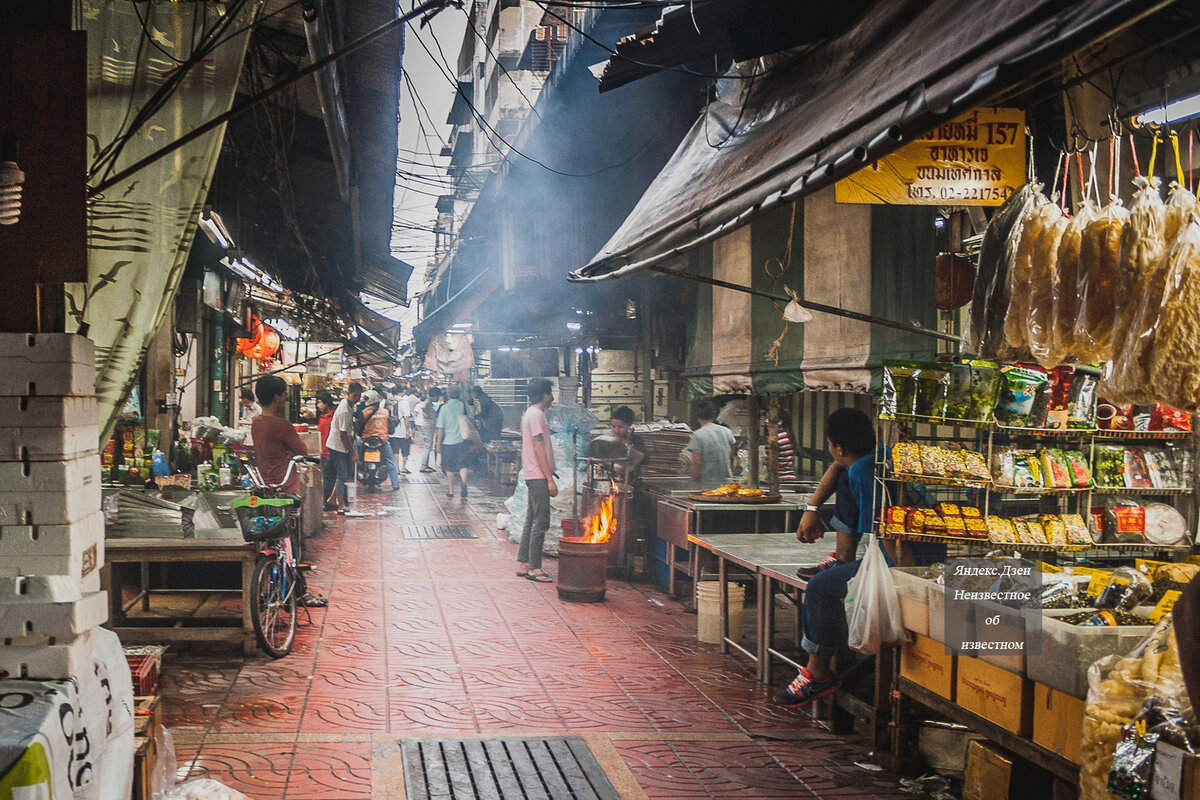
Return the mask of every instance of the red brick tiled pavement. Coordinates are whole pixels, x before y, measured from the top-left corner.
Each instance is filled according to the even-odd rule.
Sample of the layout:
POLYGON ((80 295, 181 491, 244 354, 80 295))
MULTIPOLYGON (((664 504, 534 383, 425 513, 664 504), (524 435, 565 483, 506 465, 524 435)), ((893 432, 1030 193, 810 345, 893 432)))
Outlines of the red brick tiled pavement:
POLYGON ((279 661, 227 651, 168 656, 161 681, 166 723, 175 737, 180 776, 216 778, 256 800, 396 798, 401 771, 395 745, 404 737, 569 734, 584 736, 625 798, 899 798, 894 778, 854 765, 868 759, 846 740, 826 733, 802 713, 774 707, 743 661, 695 640, 696 618, 651 586, 610 581, 606 603, 587 605, 561 603, 552 584, 537 584, 514 577, 515 549, 493 528, 499 501, 478 490, 469 502, 444 497, 441 486, 412 484, 395 493, 359 497, 362 509, 380 516, 331 522, 311 544, 311 588, 330 597, 329 609, 312 611, 312 624, 300 624, 294 653, 279 661), (465 523, 474 526, 478 540, 403 540, 401 524, 465 523))

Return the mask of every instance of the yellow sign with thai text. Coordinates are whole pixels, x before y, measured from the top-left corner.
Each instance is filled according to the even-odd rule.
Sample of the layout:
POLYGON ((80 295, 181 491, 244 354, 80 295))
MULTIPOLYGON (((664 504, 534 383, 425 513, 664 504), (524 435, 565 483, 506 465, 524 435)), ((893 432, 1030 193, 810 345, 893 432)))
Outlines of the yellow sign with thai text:
POLYGON ((975 110, 953 121, 940 126, 887 156, 870 163, 852 175, 836 183, 835 196, 837 202, 909 205, 1000 206, 1027 180, 1025 117, 1023 110, 1007 108, 987 108, 975 110))

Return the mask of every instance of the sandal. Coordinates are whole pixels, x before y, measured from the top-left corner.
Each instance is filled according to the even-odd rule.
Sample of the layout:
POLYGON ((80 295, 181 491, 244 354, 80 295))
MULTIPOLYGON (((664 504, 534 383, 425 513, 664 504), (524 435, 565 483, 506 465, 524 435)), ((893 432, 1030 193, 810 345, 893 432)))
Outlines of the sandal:
POLYGON ((515 574, 517 577, 524 578, 529 575, 529 570, 527 569, 523 571, 518 570, 515 574))
POLYGON ((329 603, 328 598, 316 596, 310 593, 307 593, 297 600, 297 605, 307 608, 322 608, 327 607, 329 603))
POLYGON ((552 576, 544 572, 533 573, 535 572, 529 572, 524 577, 529 581, 541 583, 550 583, 554 580, 552 576))

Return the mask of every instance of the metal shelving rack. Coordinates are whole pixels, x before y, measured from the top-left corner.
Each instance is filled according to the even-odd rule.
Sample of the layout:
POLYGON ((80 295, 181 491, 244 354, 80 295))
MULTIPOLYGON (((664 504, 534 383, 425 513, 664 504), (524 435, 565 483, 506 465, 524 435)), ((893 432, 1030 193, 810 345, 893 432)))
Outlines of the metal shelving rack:
POLYGON ((903 414, 891 419, 880 418, 877 428, 878 439, 885 449, 885 457, 876 469, 876 508, 880 510, 875 531, 883 538, 892 538, 902 542, 935 542, 963 548, 1001 549, 1034 552, 1106 557, 1190 550, 1197 537, 1197 491, 1195 487, 1159 488, 1126 488, 1095 485, 1096 444, 1175 441, 1192 441, 1195 456, 1194 434, 1185 432, 1161 431, 1116 431, 1093 429, 1063 429, 1021 428, 1002 425, 993 419, 983 421, 940 418, 903 414), (888 497, 887 482, 921 484, 932 494, 953 492, 968 499, 954 501, 979 508, 983 518, 999 512, 1005 504, 1037 505, 1036 513, 1079 513, 1089 520, 1094 496, 1120 495, 1183 500, 1187 509, 1177 507, 1187 520, 1190 535, 1181 545, 1158 545, 1151 543, 1102 543, 1060 545, 992 542, 987 537, 887 533, 884 516, 887 505, 904 505, 888 497), (891 446, 899 441, 899 425, 923 426, 905 440, 916 443, 956 444, 983 454, 991 469, 998 438, 1037 443, 1042 447, 1053 441, 1086 454, 1093 474, 1092 485, 1083 488, 1011 487, 988 481, 897 473, 892 470, 891 446))

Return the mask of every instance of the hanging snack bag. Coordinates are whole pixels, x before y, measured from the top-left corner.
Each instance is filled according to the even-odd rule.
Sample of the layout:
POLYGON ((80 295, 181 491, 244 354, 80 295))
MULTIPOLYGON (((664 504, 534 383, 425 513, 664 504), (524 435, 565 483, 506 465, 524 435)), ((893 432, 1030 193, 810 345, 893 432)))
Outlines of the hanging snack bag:
POLYGON ((1154 392, 1164 394, 1163 399, 1175 407, 1193 414, 1200 409, 1200 328, 1196 325, 1200 314, 1200 222, 1194 214, 1181 231, 1168 256, 1168 273, 1159 322, 1150 359, 1149 379, 1154 392))
MULTIPOLYGON (((1117 312, 1113 332, 1113 346, 1123 345, 1137 308, 1136 299, 1142 297, 1148 288, 1151 275, 1166 251, 1168 244, 1165 234, 1166 208, 1159 191, 1160 180, 1156 178, 1147 179, 1139 177, 1134 182, 1138 188, 1130 204, 1128 222, 1121 236, 1118 263, 1117 312)), ((1121 387, 1114 386, 1116 400, 1125 396, 1121 387)))
POLYGON ((1024 219, 1041 196, 1041 184, 1027 183, 1018 189, 992 217, 985 232, 981 247, 971 306, 969 331, 977 353, 986 357, 996 355, 1003 341, 1003 321, 1009 305, 1009 274, 1015 257, 1024 219))
POLYGON ((1058 280, 1054 288, 1053 315, 1054 320, 1052 346, 1054 352, 1062 361, 1075 354, 1075 324, 1079 315, 1079 300, 1077 289, 1080 264, 1079 260, 1082 235, 1088 224, 1096 217, 1097 211, 1095 204, 1089 199, 1085 199, 1069 223, 1061 238, 1057 258, 1058 280))
POLYGON ((1112 336, 1116 320, 1117 287, 1119 275, 1120 242, 1129 214, 1118 198, 1113 198, 1083 232, 1080 249, 1078 282, 1079 314, 1074 333, 1077 357, 1086 362, 1106 361, 1112 357, 1113 349, 1112 336))
POLYGON ((1051 202, 1047 220, 1043 220, 1040 235, 1035 247, 1028 284, 1028 312, 1026 320, 1026 339, 1028 347, 1035 360, 1046 369, 1059 364, 1063 358, 1055 349, 1053 332, 1054 316, 1054 292, 1058 278, 1058 251, 1070 220, 1051 202))
POLYGON ((1033 405, 1038 392, 1048 381, 1048 373, 1042 368, 1031 365, 1008 365, 1001 367, 1001 385, 996 408, 996 419, 1002 424, 1013 427, 1028 427, 1033 405))
POLYGON ((1006 344, 1015 354, 1027 351, 1027 322, 1029 311, 1029 301, 1030 281, 1038 244, 1048 226, 1052 225, 1055 218, 1062 216, 1059 208, 1039 192, 1033 202, 1033 208, 1024 219, 1009 275, 1009 305, 1004 318, 1004 333, 1006 344))

